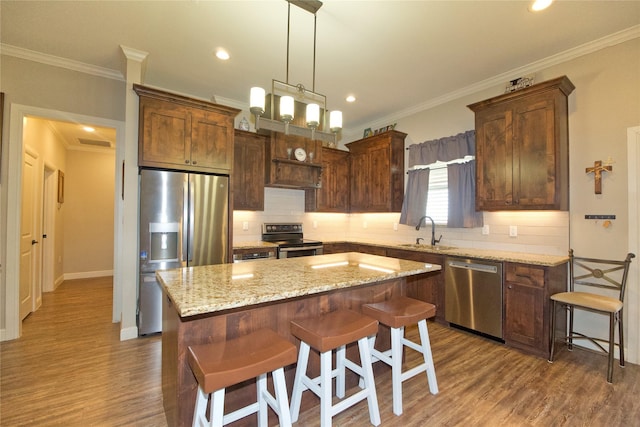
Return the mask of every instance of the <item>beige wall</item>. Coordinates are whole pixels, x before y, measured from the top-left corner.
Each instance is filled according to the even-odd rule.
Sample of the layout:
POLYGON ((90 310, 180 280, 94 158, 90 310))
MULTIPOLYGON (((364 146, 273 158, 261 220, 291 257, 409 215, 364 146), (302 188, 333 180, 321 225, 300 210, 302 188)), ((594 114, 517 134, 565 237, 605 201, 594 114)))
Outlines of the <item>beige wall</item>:
POLYGON ((114 240, 114 177, 115 155, 113 151, 104 153, 100 152, 67 151, 67 169, 65 173, 65 206, 64 226, 65 230, 64 247, 64 273, 66 278, 111 275, 113 268, 114 240))

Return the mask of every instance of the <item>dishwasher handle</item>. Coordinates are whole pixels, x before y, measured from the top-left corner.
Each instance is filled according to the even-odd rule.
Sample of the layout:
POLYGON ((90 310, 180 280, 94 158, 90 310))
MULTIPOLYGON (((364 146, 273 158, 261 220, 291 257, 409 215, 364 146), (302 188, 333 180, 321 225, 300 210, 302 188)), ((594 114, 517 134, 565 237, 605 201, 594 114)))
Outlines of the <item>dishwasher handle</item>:
POLYGON ((448 264, 449 267, 481 272, 494 274, 498 274, 498 267, 494 265, 490 265, 477 263, 472 263, 457 261, 449 261, 448 264))

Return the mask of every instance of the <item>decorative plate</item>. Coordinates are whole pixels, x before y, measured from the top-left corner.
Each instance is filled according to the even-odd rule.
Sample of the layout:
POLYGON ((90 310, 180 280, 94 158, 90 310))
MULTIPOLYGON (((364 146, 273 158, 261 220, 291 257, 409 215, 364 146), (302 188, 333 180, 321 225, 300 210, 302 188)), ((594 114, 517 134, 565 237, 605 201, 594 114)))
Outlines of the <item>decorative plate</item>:
POLYGON ((297 160, 303 162, 305 161, 307 156, 306 151, 302 148, 300 147, 295 149, 294 155, 297 160))

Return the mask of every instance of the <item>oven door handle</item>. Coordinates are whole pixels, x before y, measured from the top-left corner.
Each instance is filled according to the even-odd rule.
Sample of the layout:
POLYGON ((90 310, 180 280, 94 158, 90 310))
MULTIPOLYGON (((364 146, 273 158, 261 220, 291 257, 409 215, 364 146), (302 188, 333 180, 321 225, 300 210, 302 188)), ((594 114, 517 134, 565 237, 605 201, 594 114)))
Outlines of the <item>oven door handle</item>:
POLYGON ((291 252, 299 251, 303 251, 319 249, 323 249, 323 245, 318 245, 320 246, 313 246, 293 247, 289 247, 279 248, 280 251, 291 252))

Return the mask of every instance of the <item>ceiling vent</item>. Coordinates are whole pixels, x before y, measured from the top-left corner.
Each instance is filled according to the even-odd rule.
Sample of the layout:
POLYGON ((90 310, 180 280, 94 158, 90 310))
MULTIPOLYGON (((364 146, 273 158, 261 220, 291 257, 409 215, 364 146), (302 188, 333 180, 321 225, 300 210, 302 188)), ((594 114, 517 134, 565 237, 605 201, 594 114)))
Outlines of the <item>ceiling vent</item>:
POLYGON ((87 145, 100 147, 111 148, 111 144, 109 141, 97 140, 78 138, 79 143, 83 145, 87 145))

